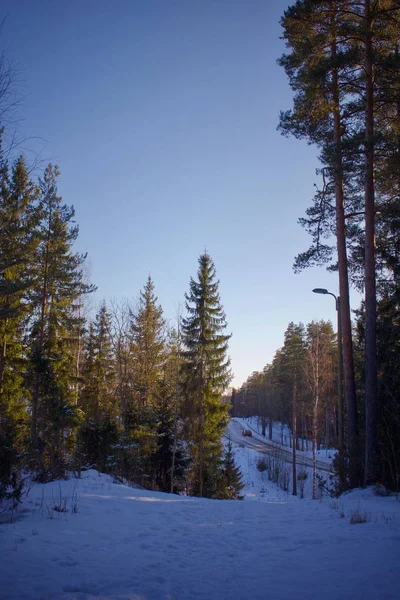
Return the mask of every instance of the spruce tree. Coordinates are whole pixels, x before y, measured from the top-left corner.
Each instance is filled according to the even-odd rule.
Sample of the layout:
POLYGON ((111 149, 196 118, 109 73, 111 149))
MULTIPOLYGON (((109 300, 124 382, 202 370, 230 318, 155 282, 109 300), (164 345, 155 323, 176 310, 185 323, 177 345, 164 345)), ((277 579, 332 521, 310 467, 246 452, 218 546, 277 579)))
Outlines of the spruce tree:
POLYGON ((7 165, 0 154, 0 386, 0 496, 17 499, 21 490, 18 473, 19 463, 25 449, 26 430, 28 423, 28 415, 24 382, 24 374, 26 370, 24 339, 25 324, 29 316, 28 294, 32 286, 32 267, 34 254, 37 247, 35 202, 37 197, 37 189, 29 178, 23 157, 18 158, 9 174, 7 165))
POLYGON ((82 270, 85 255, 73 252, 72 247, 78 235, 78 227, 74 223, 74 209, 64 204, 57 191, 58 168, 50 165, 46 168, 43 178, 39 180, 40 194, 39 212, 40 222, 39 234, 40 242, 36 258, 36 280, 31 299, 34 310, 30 323, 30 375, 32 420, 31 437, 40 477, 44 478, 61 474, 66 464, 68 444, 78 423, 77 399, 74 393, 74 346, 83 323, 79 310, 83 295, 94 291, 95 287, 85 283, 82 270))
POLYGON ((115 420, 117 408, 115 402, 115 368, 111 337, 111 319, 104 301, 95 317, 94 322, 90 323, 86 343, 84 362, 82 373, 83 383, 80 398, 80 405, 86 416, 98 424, 107 417, 115 420))
POLYGON ((199 258, 198 280, 190 279, 190 291, 185 295, 187 315, 182 321, 183 364, 182 369, 182 381, 184 401, 185 431, 192 461, 190 489, 191 493, 201 496, 211 496, 215 494, 219 463, 222 452, 221 438, 227 423, 229 404, 222 401, 222 394, 231 380, 230 361, 227 355, 229 335, 225 334, 226 318, 220 301, 219 290, 219 282, 216 278, 215 266, 209 254, 205 251, 199 258))
POLYGON ((158 417, 161 398, 161 386, 165 356, 165 324, 162 308, 158 303, 158 299, 154 291, 154 284, 150 275, 143 289, 141 290, 137 307, 130 313, 129 350, 129 365, 130 397, 124 401, 124 417, 123 415, 126 455, 120 458, 124 463, 130 477, 133 477, 143 485, 149 486, 154 478, 151 462, 153 456, 157 449, 158 431, 158 417))
POLYGON ((244 486, 240 469, 236 464, 233 450, 232 443, 229 441, 225 451, 220 470, 220 474, 218 486, 217 498, 224 499, 235 499, 240 500, 244 498, 240 493, 244 486))
POLYGON ((37 198, 37 189, 29 179, 24 160, 21 156, 16 162, 9 179, 7 166, 3 163, 0 186, 0 299, 0 390, 1 390, 9 352, 13 352, 13 347, 22 333, 21 327, 28 314, 29 306, 27 299, 27 295, 33 284, 32 277, 32 271, 34 256, 38 243, 38 238, 36 234, 37 216, 35 203, 37 198))
POLYGON ((95 466, 100 470, 107 470, 111 458, 112 450, 111 446, 116 443, 118 438, 116 421, 118 413, 118 408, 116 404, 116 387, 115 366, 111 338, 111 319, 104 302, 96 314, 94 322, 90 324, 87 337, 82 375, 82 384, 79 405, 84 415, 84 421, 80 428, 78 438, 78 456, 81 461, 95 466))
POLYGON ((155 487, 160 490, 173 493, 184 488, 184 479, 188 465, 188 459, 183 438, 183 423, 181 411, 182 407, 181 386, 181 368, 182 362, 180 333, 178 327, 178 331, 171 329, 168 333, 166 341, 166 348, 162 379, 159 390, 160 396, 155 408, 156 412, 157 427, 156 450, 151 459, 151 471, 155 487))
POLYGON ((156 403, 159 395, 159 388, 165 351, 165 322, 161 305, 157 304, 158 299, 154 292, 154 284, 150 275, 149 276, 143 290, 141 290, 137 309, 132 313, 131 322, 131 333, 132 351, 134 363, 134 383, 138 404, 144 407, 150 407, 156 403))

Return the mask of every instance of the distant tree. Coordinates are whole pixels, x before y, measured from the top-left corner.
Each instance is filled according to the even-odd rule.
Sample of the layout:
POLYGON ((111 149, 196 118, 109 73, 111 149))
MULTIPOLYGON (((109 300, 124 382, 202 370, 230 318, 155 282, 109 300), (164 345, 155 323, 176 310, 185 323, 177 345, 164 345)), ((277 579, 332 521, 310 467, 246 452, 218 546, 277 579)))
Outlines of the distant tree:
POLYGON ((132 312, 131 319, 131 340, 134 365, 134 384, 139 405, 145 407, 150 407, 156 403, 159 396, 159 387, 161 379, 162 369, 165 358, 165 322, 162 307, 157 304, 158 300, 154 292, 154 284, 149 274, 146 284, 141 292, 137 309, 132 312))
POLYGON ((89 325, 89 331, 87 336, 84 360, 82 372, 82 384, 79 402, 79 406, 83 412, 83 421, 79 433, 78 453, 83 463, 94 465, 100 470, 108 470, 107 461, 112 454, 111 446, 117 442, 118 437, 116 424, 118 413, 115 390, 115 365, 111 339, 111 320, 106 306, 104 302, 96 315, 94 322, 89 325))
MULTIPOLYGON (((288 399, 287 390, 284 373, 283 349, 278 349, 275 354, 272 363, 266 370, 267 379, 266 381, 268 397, 271 399, 272 413, 275 419, 281 422, 281 444, 284 445, 284 436, 283 434, 285 422, 288 426, 291 421, 291 400, 288 399)), ((269 421, 269 439, 272 439, 272 418, 269 421)))
POLYGON ((173 493, 184 488, 185 477, 189 462, 183 438, 182 400, 181 387, 181 370, 182 364, 180 326, 179 323, 177 331, 173 328, 169 330, 166 337, 165 356, 162 379, 160 383, 159 394, 159 399, 155 407, 156 427, 156 451, 151 457, 151 471, 155 487, 160 490, 173 493))
POLYGON ((216 278, 215 266, 209 254, 205 251, 199 258, 198 281, 191 278, 189 292, 186 296, 187 317, 182 318, 182 340, 183 346, 182 385, 184 400, 185 433, 192 461, 191 476, 191 493, 201 496, 214 494, 219 463, 222 452, 221 437, 227 423, 229 404, 222 401, 222 395, 231 380, 230 361, 227 355, 229 336, 225 334, 226 318, 221 304, 218 290, 219 282, 216 278))
POLYGON ((301 323, 297 324, 290 322, 286 331, 284 345, 282 349, 281 360, 281 384, 285 392, 285 396, 287 400, 291 399, 292 417, 293 447, 293 463, 292 494, 297 495, 296 453, 298 442, 297 424, 298 408, 299 401, 303 391, 305 351, 305 337, 304 325, 301 323))
POLYGON ((217 497, 223 499, 243 499, 243 497, 240 493, 244 486, 240 469, 235 462, 235 457, 233 451, 232 443, 228 442, 224 455, 220 469, 220 475, 218 481, 218 488, 217 497))
POLYGON ((124 301, 120 303, 111 302, 111 337, 113 352, 115 358, 116 396, 120 421, 125 434, 129 436, 130 422, 130 410, 133 405, 134 399, 134 365, 130 331, 131 311, 128 301, 124 301))
POLYGON ((320 420, 320 416, 322 407, 329 397, 334 396, 334 372, 333 363, 337 355, 335 349, 334 336, 331 323, 321 322, 312 322, 307 325, 307 352, 304 364, 306 385, 311 392, 312 398, 312 441, 313 463, 313 488, 312 495, 313 499, 317 499, 317 484, 316 455, 318 440, 318 434, 321 427, 320 420))
POLYGON ((86 416, 99 424, 106 416, 114 420, 118 411, 115 400, 115 370, 114 357, 111 338, 111 319, 106 304, 102 303, 93 323, 89 324, 89 330, 86 341, 84 364, 82 371, 83 384, 80 397, 80 405, 86 416))

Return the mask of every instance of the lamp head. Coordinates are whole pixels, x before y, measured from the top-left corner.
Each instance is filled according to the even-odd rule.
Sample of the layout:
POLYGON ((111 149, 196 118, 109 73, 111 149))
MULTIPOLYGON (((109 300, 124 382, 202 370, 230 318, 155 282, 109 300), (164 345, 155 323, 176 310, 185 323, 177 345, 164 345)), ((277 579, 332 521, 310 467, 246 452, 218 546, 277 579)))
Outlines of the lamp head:
POLYGON ((324 288, 316 288, 312 290, 314 292, 312 293, 323 294, 329 294, 328 290, 324 288))

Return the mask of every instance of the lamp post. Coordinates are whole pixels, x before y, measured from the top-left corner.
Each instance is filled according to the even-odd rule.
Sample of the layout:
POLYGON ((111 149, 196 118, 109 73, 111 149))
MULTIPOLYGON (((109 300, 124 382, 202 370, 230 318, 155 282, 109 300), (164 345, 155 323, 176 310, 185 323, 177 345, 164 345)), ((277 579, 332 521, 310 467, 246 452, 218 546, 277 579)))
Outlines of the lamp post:
POLYGON ((342 328, 341 321, 340 296, 337 296, 324 288, 316 288, 312 290, 314 293, 333 296, 335 300, 335 305, 337 313, 337 327, 338 349, 338 427, 339 457, 339 480, 340 488, 343 489, 344 479, 344 438, 343 415, 343 364, 342 341, 342 328))

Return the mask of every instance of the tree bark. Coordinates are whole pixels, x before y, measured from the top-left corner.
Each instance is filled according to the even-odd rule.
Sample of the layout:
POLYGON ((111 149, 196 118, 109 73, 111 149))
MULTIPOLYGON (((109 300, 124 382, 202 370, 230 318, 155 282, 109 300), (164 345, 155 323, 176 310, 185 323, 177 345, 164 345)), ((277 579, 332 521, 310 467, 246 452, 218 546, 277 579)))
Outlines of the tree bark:
POLYGON ((315 394, 313 410, 313 422, 312 447, 312 457, 313 461, 312 464, 313 480, 312 495, 312 499, 317 499, 317 479, 316 462, 317 440, 317 426, 318 412, 319 392, 316 388, 315 394))
POLYGON ((339 488, 341 492, 345 486, 344 449, 344 426, 343 403, 343 355, 342 348, 343 340, 342 335, 341 312, 341 299, 339 295, 337 299, 337 333, 338 355, 338 386, 337 390, 338 398, 338 450, 339 454, 338 457, 339 463, 338 467, 339 483, 339 488))
MULTIPOLYGON (((42 359, 43 349, 45 324, 47 312, 48 286, 49 282, 48 280, 49 262, 51 239, 52 213, 52 206, 50 205, 48 224, 46 247, 43 277, 43 286, 41 302, 41 312, 39 334, 39 339, 37 345, 37 360, 42 359)), ((39 370, 36 367, 35 382, 32 397, 31 439, 32 443, 34 449, 38 450, 37 417, 41 379, 39 370)))
POLYGON ((1 346, 0 361, 0 394, 1 394, 3 390, 2 386, 6 363, 6 355, 7 341, 6 334, 4 334, 3 342, 1 346))
POLYGON ((292 456, 293 456, 292 461, 292 495, 297 495, 297 480, 296 457, 296 450, 297 428, 297 409, 296 402, 297 390, 296 373, 295 375, 293 390, 293 433, 292 456))
POLYGON ((376 288, 375 265, 375 215, 374 182, 374 86, 373 79, 374 75, 372 37, 373 19, 371 13, 370 0, 365 0, 365 23, 366 27, 365 50, 366 96, 366 121, 365 125, 366 137, 365 141, 366 151, 365 196, 365 461, 364 484, 368 485, 376 482, 377 430, 377 377, 376 354, 376 288))
MULTIPOLYGON (((335 68, 332 73, 333 104, 335 157, 335 192, 336 214, 336 228, 339 280, 339 286, 342 340, 344 383, 344 396, 346 405, 347 423, 347 437, 350 462, 349 476, 351 486, 355 487, 359 484, 358 475, 358 446, 357 441, 358 433, 356 395, 354 368, 353 345, 352 341, 348 267, 346 240, 346 231, 344 205, 343 176, 343 171, 341 145, 341 123, 339 86, 337 69, 335 68)), ((335 58, 337 52, 335 34, 331 46, 332 57, 335 58)))

